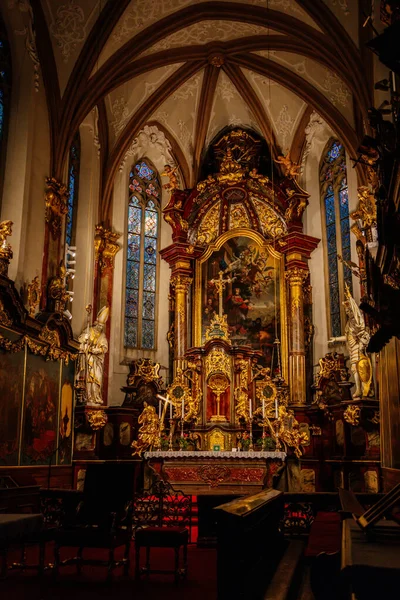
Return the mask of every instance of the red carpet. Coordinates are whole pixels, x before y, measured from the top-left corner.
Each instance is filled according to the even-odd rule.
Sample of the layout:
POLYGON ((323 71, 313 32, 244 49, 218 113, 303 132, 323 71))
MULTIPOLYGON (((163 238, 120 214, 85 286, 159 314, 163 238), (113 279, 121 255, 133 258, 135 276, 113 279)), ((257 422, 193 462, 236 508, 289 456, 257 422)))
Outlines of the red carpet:
MULTIPOLYGON (((141 581, 134 581, 134 558, 133 545, 131 549, 131 565, 129 578, 122 577, 122 568, 115 569, 112 583, 106 582, 107 571, 105 567, 84 566, 81 577, 77 574, 74 566, 61 567, 58 582, 53 582, 50 571, 46 571, 42 580, 32 571, 21 572, 16 570, 10 570, 6 579, 0 582, 0 598, 11 600, 94 600, 100 598, 112 598, 116 600, 159 600, 205 600, 216 600, 216 551, 212 549, 204 549, 191 545, 188 552, 188 575, 186 580, 181 581, 176 586, 173 580, 173 575, 150 575, 149 579, 143 577, 141 581)), ((151 549, 151 568, 173 568, 173 550, 151 549)), ((84 555, 107 560, 107 552, 89 550, 84 551, 84 555)), ((28 549, 27 556, 29 562, 35 562, 36 555, 34 549, 28 549)), ((46 561, 53 562, 52 545, 48 544, 46 561)), ((65 549, 61 554, 62 559, 76 554, 70 549, 65 549)), ((9 554, 9 563, 20 558, 16 551, 9 554)))

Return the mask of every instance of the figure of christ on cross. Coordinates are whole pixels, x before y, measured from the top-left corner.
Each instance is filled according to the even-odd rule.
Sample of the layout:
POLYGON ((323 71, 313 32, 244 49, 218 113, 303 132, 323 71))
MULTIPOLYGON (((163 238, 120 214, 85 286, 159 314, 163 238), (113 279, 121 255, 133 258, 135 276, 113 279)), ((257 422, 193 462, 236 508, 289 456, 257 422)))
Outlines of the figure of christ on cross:
POLYGON ((215 286, 219 296, 219 317, 222 317, 223 313, 223 292, 225 288, 228 283, 232 283, 236 278, 227 277, 226 279, 223 279, 223 273, 220 269, 218 279, 213 279, 209 281, 215 286))

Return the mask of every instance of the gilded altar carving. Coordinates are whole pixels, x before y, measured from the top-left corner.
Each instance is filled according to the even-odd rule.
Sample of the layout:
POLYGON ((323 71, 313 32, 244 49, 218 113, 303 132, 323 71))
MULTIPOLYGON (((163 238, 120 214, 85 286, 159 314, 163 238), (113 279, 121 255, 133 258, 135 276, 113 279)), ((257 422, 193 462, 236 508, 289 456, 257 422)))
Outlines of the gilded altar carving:
POLYGON ((216 314, 211 320, 210 325, 206 328, 205 337, 206 342, 213 339, 220 339, 225 341, 231 345, 232 343, 229 334, 227 319, 227 315, 220 316, 216 314))
POLYGON ((306 269, 302 269, 298 267, 289 267, 285 273, 285 277, 289 282, 290 286, 302 286, 304 282, 308 277, 309 273, 306 269))
POLYGON ((188 293, 190 286, 192 282, 192 278, 185 275, 179 274, 173 274, 170 280, 171 287, 177 292, 182 292, 186 294, 188 293))
POLYGON ((134 371, 129 374, 127 381, 127 385, 134 385, 136 378, 141 378, 145 383, 154 381, 158 383, 161 381, 161 375, 160 377, 159 372, 161 365, 158 363, 153 363, 150 359, 142 358, 137 360, 133 362, 134 371))
POLYGON ((177 419, 182 419, 182 403, 184 407, 183 421, 186 421, 189 413, 196 412, 194 406, 191 407, 192 396, 191 395, 191 391, 185 380, 185 377, 182 369, 178 366, 176 375, 171 385, 167 388, 168 398, 172 403, 175 410, 174 414, 177 419))
POLYGON ((104 410, 98 410, 86 410, 85 414, 88 423, 90 427, 93 431, 97 431, 105 427, 105 426, 108 421, 107 415, 104 410))
POLYGON ((0 275, 8 276, 8 269, 9 263, 13 256, 11 245, 7 241, 7 237, 12 236, 12 228, 13 222, 10 220, 7 220, 0 222, 0 275))
POLYGON ((229 433, 222 430, 218 427, 214 427, 210 432, 206 434, 206 448, 212 452, 217 445, 219 447, 221 452, 226 451, 230 451, 232 446, 232 435, 229 433))
POLYGON ((57 240, 61 234, 63 216, 67 214, 68 210, 68 193, 66 185, 51 177, 47 177, 46 182, 47 188, 45 194, 45 220, 49 227, 54 240, 57 240))
POLYGON ((219 229, 219 215, 221 202, 217 201, 208 211, 202 220, 197 233, 197 243, 202 245, 210 243, 217 237, 219 229))
POLYGON ((49 346, 55 346, 60 347, 60 340, 58 332, 54 330, 49 329, 47 325, 42 329, 42 330, 39 335, 39 338, 45 341, 51 345, 49 346))
MULTIPOLYGON (((173 239, 176 235, 178 238, 181 234, 185 234, 188 230, 188 222, 183 217, 184 210, 183 205, 185 198, 185 193, 174 188, 169 191, 171 191, 171 196, 169 201, 162 211, 164 220, 171 226, 173 233, 173 239)), ((165 184, 168 186, 172 184, 165 184)))
POLYGON ((247 213, 244 207, 240 204, 235 204, 231 206, 229 220, 229 226, 231 229, 235 228, 246 227, 250 228, 251 226, 249 218, 247 213))
POLYGON ((94 246, 95 248, 95 259, 100 265, 101 271, 114 268, 114 263, 116 254, 120 250, 120 246, 117 242, 121 235, 120 233, 107 229, 101 225, 96 225, 95 230, 94 246))
POLYGON ((286 234, 287 229, 284 221, 282 218, 270 205, 252 195, 251 199, 258 214, 260 221, 263 233, 267 237, 278 238, 286 234))
POLYGON ((223 158, 220 164, 220 170, 217 175, 217 179, 220 184, 226 184, 230 186, 236 184, 244 178, 245 172, 241 164, 235 158, 233 154, 232 149, 228 146, 224 153, 223 150, 223 158))
POLYGON ((41 287, 38 276, 35 276, 31 283, 29 284, 27 289, 28 295, 28 309, 29 315, 33 317, 38 311, 39 306, 42 293, 41 291, 41 287))
POLYGON ((224 374, 229 378, 231 370, 231 363, 230 358, 222 349, 218 348, 214 348, 209 354, 206 358, 206 379, 208 379, 209 375, 215 372, 220 372, 224 374))
POLYGON ((353 426, 358 426, 360 423, 361 412, 361 408, 359 406, 353 405, 348 405, 346 409, 343 414, 343 416, 345 421, 353 426))

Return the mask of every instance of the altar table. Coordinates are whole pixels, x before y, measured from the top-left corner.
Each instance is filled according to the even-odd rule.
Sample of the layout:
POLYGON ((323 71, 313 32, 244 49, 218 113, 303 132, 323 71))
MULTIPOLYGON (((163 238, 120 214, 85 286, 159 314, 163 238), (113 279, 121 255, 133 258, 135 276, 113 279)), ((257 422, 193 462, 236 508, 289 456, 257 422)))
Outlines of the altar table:
POLYGON ((221 495, 244 495, 257 493, 266 487, 273 487, 273 478, 283 466, 286 456, 286 452, 248 451, 233 452, 229 451, 152 451, 144 454, 148 467, 159 475, 165 480, 172 484, 174 488, 188 494, 199 496, 204 495, 214 496, 221 495))

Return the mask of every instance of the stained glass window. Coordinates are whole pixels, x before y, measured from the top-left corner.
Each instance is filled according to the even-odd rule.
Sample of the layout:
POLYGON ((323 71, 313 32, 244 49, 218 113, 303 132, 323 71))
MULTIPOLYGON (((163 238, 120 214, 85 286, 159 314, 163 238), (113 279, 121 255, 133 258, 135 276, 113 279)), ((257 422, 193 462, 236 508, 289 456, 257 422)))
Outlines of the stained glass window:
POLYGON ((342 305, 344 298, 344 284, 346 282, 352 292, 352 274, 350 270, 343 262, 338 259, 338 255, 341 255, 344 261, 351 261, 349 210, 348 190, 346 168, 346 160, 344 148, 339 141, 333 140, 329 144, 323 157, 320 173, 321 191, 323 204, 325 237, 326 237, 326 255, 328 278, 330 316, 329 320, 330 326, 330 336, 339 337, 344 330, 345 317, 342 305))
POLYGON ((157 261, 159 226, 159 199, 161 192, 157 171, 146 160, 141 160, 131 169, 129 184, 129 196, 127 220, 127 251, 126 274, 125 321, 125 347, 151 350, 156 348, 156 332, 155 328, 156 308, 157 274, 157 261))
POLYGON ((80 145, 80 135, 78 131, 74 138, 73 142, 70 148, 69 157, 68 194, 69 192, 68 203, 68 209, 66 221, 66 242, 69 246, 74 244, 77 208, 79 191, 80 156, 81 152, 80 145))
POLYGON ((0 15, 0 206, 1 208, 2 185, 4 178, 4 171, 6 154, 7 134, 9 113, 11 84, 11 55, 5 27, 0 15))

